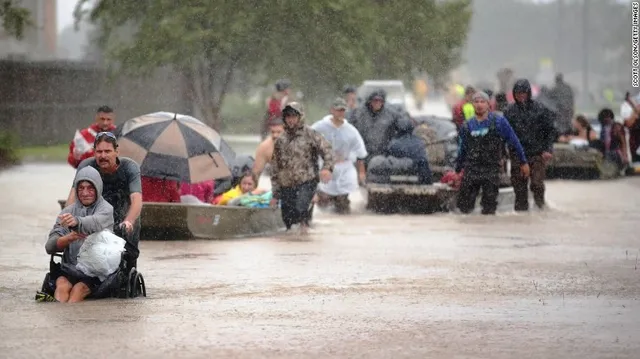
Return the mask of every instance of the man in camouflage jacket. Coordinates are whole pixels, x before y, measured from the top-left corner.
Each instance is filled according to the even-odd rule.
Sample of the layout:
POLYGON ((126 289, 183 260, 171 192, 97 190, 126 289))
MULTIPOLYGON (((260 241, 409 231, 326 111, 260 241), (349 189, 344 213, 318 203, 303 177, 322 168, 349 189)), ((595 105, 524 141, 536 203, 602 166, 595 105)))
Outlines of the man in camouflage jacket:
POLYGON ((293 224, 300 224, 300 231, 306 234, 311 216, 311 203, 317 187, 319 179, 325 183, 331 180, 334 163, 331 145, 322 135, 304 124, 304 113, 301 104, 294 102, 285 105, 283 113, 285 132, 276 140, 271 165, 271 178, 273 198, 271 202, 272 207, 276 207, 279 199, 280 203, 283 221, 289 230, 293 224), (321 170, 318 163, 320 157, 323 161, 321 170))

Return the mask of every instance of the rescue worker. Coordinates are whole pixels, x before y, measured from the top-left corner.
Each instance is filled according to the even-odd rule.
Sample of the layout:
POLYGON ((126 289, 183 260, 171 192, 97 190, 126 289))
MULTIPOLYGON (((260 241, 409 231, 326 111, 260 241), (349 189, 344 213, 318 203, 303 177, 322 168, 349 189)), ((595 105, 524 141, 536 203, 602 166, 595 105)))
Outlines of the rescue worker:
POLYGON ((275 93, 268 98, 266 103, 267 109, 266 115, 261 129, 262 139, 268 138, 269 133, 269 128, 272 121, 282 118, 282 110, 287 103, 291 100, 291 84, 289 80, 283 79, 276 82, 275 87, 275 93))
POLYGON ((453 117, 453 121, 456 125, 459 130, 464 123, 475 115, 474 108, 472 104, 472 98, 476 91, 472 86, 467 86, 465 89, 465 94, 463 99, 459 103, 455 105, 452 111, 453 117))
POLYGON ((482 189, 482 196, 481 202, 482 214, 487 215, 495 214, 497 208, 500 183, 500 174, 502 166, 503 151, 506 142, 514 149, 521 165, 517 168, 525 179, 529 174, 529 166, 523 149, 514 131, 507 120, 502 116, 490 111, 490 98, 485 92, 478 92, 473 95, 473 104, 476 115, 462 126, 459 137, 460 145, 456 168, 456 173, 460 174, 464 170, 461 184, 457 199, 457 206, 462 213, 468 214, 474 210, 477 196, 482 189))
MULTIPOLYGON (((531 168, 530 189, 533 193, 535 204, 542 209, 545 205, 545 187, 544 180, 546 176, 546 166, 553 156, 553 145, 557 136, 554 124, 555 114, 541 103, 532 99, 531 85, 527 79, 520 79, 515 82, 512 93, 516 102, 507 107, 504 113, 522 145, 531 168)), ((529 179, 517 169, 522 163, 522 159, 517 154, 517 149, 510 147, 511 161, 511 181, 515 194, 515 203, 514 207, 516 211, 525 211, 529 210, 528 189, 529 179)))
MULTIPOLYGON (((140 215, 142 208, 142 190, 140 169, 137 163, 129 158, 118 156, 118 143, 115 135, 109 132, 101 132, 96 135, 94 146, 94 157, 82 161, 78 166, 76 173, 89 166, 99 171, 104 186, 102 195, 107 202, 113 206, 114 228, 114 233, 127 241, 125 247, 129 256, 128 265, 135 268, 139 252, 138 244, 140 237, 140 215)), ((76 201, 76 183, 74 182, 66 202, 67 207, 76 201)))
POLYGON ((556 105, 558 110, 557 122, 556 127, 560 134, 565 134, 571 132, 572 128, 572 122, 574 115, 574 94, 572 89, 568 84, 564 82, 563 75, 559 72, 555 78, 555 86, 550 91, 549 95, 550 97, 556 105))
POLYGON ((285 132, 276 140, 271 165, 272 200, 269 205, 274 208, 280 203, 283 222, 288 230, 295 224, 299 224, 301 234, 307 233, 311 216, 312 201, 318 185, 318 180, 327 183, 331 180, 334 163, 331 145, 322 135, 304 124, 304 113, 301 104, 293 102, 285 106, 283 113, 285 132), (321 170, 318 163, 319 157, 324 161, 321 170))
POLYGON ((358 131, 363 138, 368 155, 365 161, 365 169, 371 158, 379 155, 383 155, 387 149, 391 140, 397 136, 399 125, 402 121, 410 121, 403 114, 386 106, 386 91, 379 89, 374 91, 368 96, 366 101, 363 105, 352 112, 348 120, 358 131))
POLYGON ((344 87, 342 95, 347 104, 347 110, 345 114, 345 118, 349 118, 348 117, 352 111, 356 109, 358 106, 357 90, 355 86, 348 85, 344 87))
POLYGON ((427 97, 428 89, 427 81, 423 78, 416 78, 414 82, 414 93, 416 105, 417 109, 422 110, 425 101, 427 97))
POLYGON ((101 132, 112 132, 117 128, 114 124, 115 116, 113 109, 108 106, 102 106, 97 109, 94 123, 87 128, 76 132, 73 141, 70 142, 67 161, 73 168, 77 168, 80 163, 87 158, 91 158, 94 156, 93 145, 97 134, 101 132))
POLYGON ((333 203, 338 214, 346 214, 350 212, 349 194, 357 190, 360 184, 364 184, 366 177, 364 162, 367 155, 363 139, 355 127, 346 121, 344 115, 347 109, 347 102, 341 98, 336 98, 332 105, 331 113, 312 125, 311 128, 323 135, 326 140, 331 144, 335 163, 332 180, 326 184, 320 183, 318 187, 317 198, 317 205, 324 208, 333 203))
POLYGON ((274 145, 277 139, 284 131, 284 122, 279 118, 271 121, 269 128, 270 132, 270 136, 260 143, 255 154, 255 161, 252 168, 252 173, 259 179, 266 167, 271 161, 273 155, 274 145))

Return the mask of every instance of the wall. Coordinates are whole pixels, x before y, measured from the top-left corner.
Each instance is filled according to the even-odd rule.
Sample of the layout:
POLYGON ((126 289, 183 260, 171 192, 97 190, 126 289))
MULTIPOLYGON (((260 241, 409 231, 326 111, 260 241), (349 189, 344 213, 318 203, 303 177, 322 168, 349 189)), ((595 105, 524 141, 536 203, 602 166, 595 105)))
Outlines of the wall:
POLYGON ((188 112, 186 102, 183 95, 181 78, 175 73, 167 69, 159 70, 151 77, 146 79, 127 77, 109 79, 105 70, 92 63, 62 62, 28 62, 0 61, 0 129, 14 131, 20 136, 21 144, 26 146, 68 143, 72 138, 75 130, 87 127, 94 119, 96 109, 103 104, 115 108, 117 124, 142 114, 158 111, 188 112))

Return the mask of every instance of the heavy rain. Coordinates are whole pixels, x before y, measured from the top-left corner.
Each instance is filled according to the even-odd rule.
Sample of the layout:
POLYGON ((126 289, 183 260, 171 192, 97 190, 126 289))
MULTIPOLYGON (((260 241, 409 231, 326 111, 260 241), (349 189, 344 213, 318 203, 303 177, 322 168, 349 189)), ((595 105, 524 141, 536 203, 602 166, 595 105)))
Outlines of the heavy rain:
POLYGON ((638 358, 640 351, 640 246, 637 233, 640 205, 640 113, 637 2, 621 0, 408 0, 404 2, 335 0, 252 2, 195 1, 11 0, 0 3, 0 340, 0 357, 261 358, 638 358))

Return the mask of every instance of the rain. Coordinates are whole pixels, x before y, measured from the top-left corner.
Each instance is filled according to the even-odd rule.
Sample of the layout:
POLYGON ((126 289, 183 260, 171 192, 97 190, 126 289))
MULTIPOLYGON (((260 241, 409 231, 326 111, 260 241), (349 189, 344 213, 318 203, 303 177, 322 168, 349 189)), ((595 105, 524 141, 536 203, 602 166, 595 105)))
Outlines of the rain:
MULTIPOLYGON (((358 2, 354 0, 206 1, 9 0, 0 4, 0 280, 0 350, 6 358, 65 357, 198 358, 208 356, 236 358, 517 358, 637 358, 640 348, 639 260, 640 146, 640 56, 638 52, 638 3, 626 0, 423 0, 358 2), (54 271, 45 247, 65 205, 84 203, 80 190, 71 191, 78 164, 93 162, 110 192, 110 154, 98 151, 101 136, 119 144, 115 168, 129 162, 142 173, 137 184, 117 184, 127 193, 140 186, 141 216, 128 217, 137 200, 104 194, 112 202, 116 232, 126 243, 120 266, 109 274, 108 298, 87 298, 79 303, 61 303, 54 271), (498 195, 493 214, 490 200, 478 198, 476 206, 466 215, 460 199, 479 155, 460 160, 461 146, 473 150, 485 145, 470 127, 482 118, 485 103, 492 132, 503 118, 522 144, 532 185, 525 188, 526 210, 517 192, 525 172, 515 146, 502 144, 499 167, 490 177, 498 195), (310 222, 306 231, 303 218, 288 231, 282 190, 309 170, 319 188, 338 188, 339 178, 351 180, 349 196, 298 191, 297 198, 308 196, 310 222), (418 140, 419 158, 394 158, 388 149, 407 139, 418 140), (355 140, 319 123, 351 127, 363 138, 363 149, 337 144, 355 140), (527 78, 533 106, 519 103, 516 83, 527 78), (311 157, 311 167, 281 165, 311 157), (531 152, 549 137, 552 147, 531 152), (523 127, 543 134, 531 140, 523 127), (333 186, 323 185, 329 166, 333 186), (522 126, 520 111, 532 111, 522 126), (553 129, 543 132, 546 119, 553 129)), ((70 285, 84 284, 95 295, 97 289, 68 273, 70 285)), ((480 198, 493 189, 482 186, 480 198)), ((67 230, 81 231, 81 222, 67 230)))

